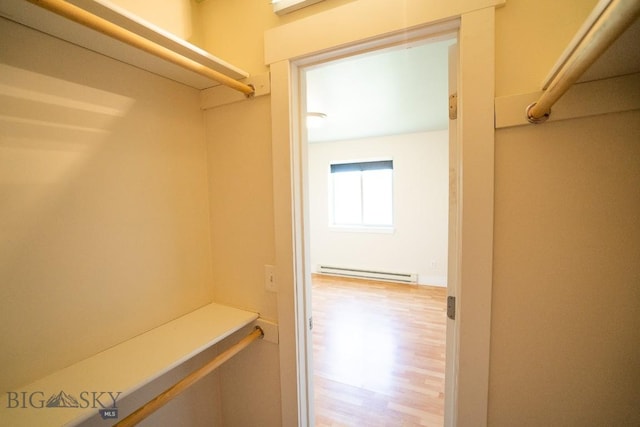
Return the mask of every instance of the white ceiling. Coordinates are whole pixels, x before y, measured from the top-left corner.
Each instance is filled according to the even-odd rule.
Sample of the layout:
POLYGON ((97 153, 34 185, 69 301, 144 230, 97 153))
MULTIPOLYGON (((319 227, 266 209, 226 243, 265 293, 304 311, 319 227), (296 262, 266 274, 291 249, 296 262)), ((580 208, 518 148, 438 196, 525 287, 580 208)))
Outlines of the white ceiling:
POLYGON ((454 39, 443 40, 367 53, 308 68, 306 74, 307 112, 318 112, 326 114, 322 126, 308 129, 308 142, 335 141, 425 131, 447 129, 448 122, 448 47, 455 43, 454 39))

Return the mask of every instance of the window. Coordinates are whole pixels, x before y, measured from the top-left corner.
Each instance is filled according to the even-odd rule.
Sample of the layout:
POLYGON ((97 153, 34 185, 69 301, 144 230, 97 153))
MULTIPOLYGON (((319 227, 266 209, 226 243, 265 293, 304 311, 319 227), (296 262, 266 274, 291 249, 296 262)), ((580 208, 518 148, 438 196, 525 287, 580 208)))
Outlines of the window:
POLYGON ((393 223, 393 194, 392 190, 393 184, 393 160, 384 160, 376 161, 331 164, 330 174, 332 187, 330 204, 331 208, 332 226, 377 227, 391 227, 393 223))

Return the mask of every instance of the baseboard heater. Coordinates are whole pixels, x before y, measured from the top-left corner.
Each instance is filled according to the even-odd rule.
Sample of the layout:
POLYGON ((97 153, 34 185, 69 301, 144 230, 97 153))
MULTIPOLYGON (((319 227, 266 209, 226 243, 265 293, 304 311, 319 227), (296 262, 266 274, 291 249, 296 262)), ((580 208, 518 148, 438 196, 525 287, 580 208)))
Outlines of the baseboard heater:
POLYGON ((418 273, 408 273, 388 272, 341 267, 322 265, 320 265, 317 272, 323 274, 335 275, 358 278, 363 278, 375 280, 380 280, 416 284, 418 280, 418 273))

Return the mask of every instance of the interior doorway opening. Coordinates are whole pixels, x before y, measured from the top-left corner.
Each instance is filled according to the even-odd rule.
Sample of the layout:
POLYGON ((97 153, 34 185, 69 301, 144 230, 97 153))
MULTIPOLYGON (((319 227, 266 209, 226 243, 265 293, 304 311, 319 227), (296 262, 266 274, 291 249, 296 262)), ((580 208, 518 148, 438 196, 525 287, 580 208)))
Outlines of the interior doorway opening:
POLYGON ((398 44, 337 59, 319 61, 300 68, 302 134, 302 170, 306 210, 304 225, 308 248, 305 267, 308 293, 316 327, 312 334, 313 357, 323 359, 310 362, 310 406, 316 406, 315 419, 319 425, 335 422, 365 424, 373 419, 327 419, 327 403, 341 413, 357 414, 353 406, 388 407, 387 414, 367 412, 382 422, 414 422, 442 426, 444 413, 445 304, 448 260, 449 158, 448 105, 449 83, 449 49, 457 40, 455 33, 398 44), (384 315, 387 303, 392 300, 400 306, 390 309, 421 318, 416 322, 384 315), (367 185, 367 177, 384 168, 391 183, 381 181, 382 172, 367 185), (399 400, 391 391, 405 387, 406 401, 399 400), (345 279, 321 275, 326 271, 359 278, 345 279), (410 343, 404 334, 409 332, 425 339, 410 343), (370 304, 350 304, 336 295, 362 303, 369 300, 370 304), (377 209, 391 214, 373 215, 366 210, 377 209), (380 274, 386 280, 410 282, 403 284, 380 281, 380 274), (376 290, 385 303, 385 308, 376 300, 376 290), (391 197, 383 197, 389 185, 391 197), (321 304, 313 297, 321 292, 321 304), (396 322, 393 328, 380 327, 396 322))
POLYGON ((494 175, 495 29, 495 6, 504 2, 486 2, 482 4, 444 4, 436 11, 424 4, 415 9, 410 28, 404 14, 397 14, 397 5, 385 3, 381 9, 389 18, 383 20, 367 14, 367 3, 353 2, 333 13, 324 13, 305 19, 304 25, 286 25, 269 30, 265 38, 265 58, 270 67, 271 87, 272 148, 276 265, 279 287, 277 296, 280 343, 280 371, 283 425, 313 425, 310 355, 312 351, 310 294, 305 291, 305 284, 310 282, 308 243, 309 235, 303 224, 308 213, 308 195, 304 192, 303 149, 301 123, 300 67, 392 43, 395 36, 395 42, 451 32, 457 33, 456 76, 459 90, 457 98, 457 123, 449 129, 457 129, 457 141, 450 155, 450 231, 448 285, 449 296, 455 297, 456 319, 447 321, 447 339, 445 409, 445 426, 486 424, 488 403, 492 292, 494 175), (338 29, 334 23, 351 16, 362 16, 362 25, 338 29), (335 27, 330 37, 325 29, 335 27))

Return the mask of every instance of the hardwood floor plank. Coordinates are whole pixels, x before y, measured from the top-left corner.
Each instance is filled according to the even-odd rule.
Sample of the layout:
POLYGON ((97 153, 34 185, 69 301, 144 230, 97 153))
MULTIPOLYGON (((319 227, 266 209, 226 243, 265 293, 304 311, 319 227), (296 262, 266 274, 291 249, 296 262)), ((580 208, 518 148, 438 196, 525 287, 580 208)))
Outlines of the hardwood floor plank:
POLYGON ((394 426, 442 426, 444 409, 445 340, 446 328, 446 288, 411 285, 319 275, 313 275, 313 310, 314 326, 313 333, 315 408, 315 420, 318 427, 356 426, 381 427, 394 426))

